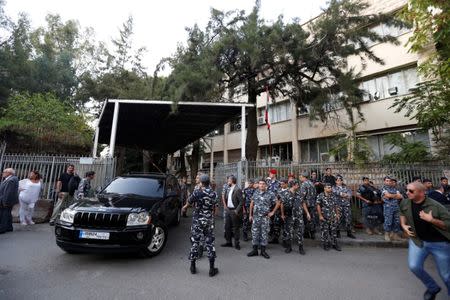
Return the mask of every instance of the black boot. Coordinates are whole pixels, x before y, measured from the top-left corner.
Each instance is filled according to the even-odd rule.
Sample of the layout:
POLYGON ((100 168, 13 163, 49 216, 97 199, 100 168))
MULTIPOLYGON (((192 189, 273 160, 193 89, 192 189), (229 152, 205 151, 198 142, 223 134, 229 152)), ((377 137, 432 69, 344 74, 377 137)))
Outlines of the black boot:
POLYGON ((341 238, 340 230, 337 230, 337 238, 341 238))
POLYGON ((277 238, 273 238, 270 242, 269 240, 269 244, 279 244, 279 239, 277 238))
POLYGON ((231 241, 227 242, 229 241, 225 242, 227 243, 221 244, 221 247, 232 247, 232 242, 231 241))
POLYGON ((332 248, 336 250, 337 251, 342 251, 341 247, 336 243, 335 246, 334 244, 332 248))
POLYGON ((191 262, 190 270, 191 274, 196 274, 196 262, 197 261, 193 260, 191 262))
POLYGON ((328 243, 324 243, 323 246, 322 246, 325 251, 329 251, 330 249, 330 247, 328 243))
POLYGON ((261 251, 260 255, 267 259, 270 259, 270 256, 266 253, 265 249, 267 248, 265 246, 261 246, 261 251))
POLYGON ((247 232, 244 232, 243 235, 243 239, 244 241, 248 241, 249 239, 248 240, 248 236, 247 232))
POLYGON ((241 249, 240 244, 238 240, 236 240, 235 243, 235 249, 240 250, 241 249))
POLYGON ((351 230, 348 230, 347 233, 347 237, 354 239, 356 238, 353 234, 351 230))
POLYGON ((216 275, 219 271, 214 265, 215 261, 216 260, 212 259, 211 258, 210 263, 209 276, 212 277, 216 275))
POLYGON ((310 234, 310 238, 313 240, 315 240, 315 231, 311 231, 310 234))
POLYGON ((299 245, 299 252, 301 255, 305 255, 306 254, 303 248, 303 245, 299 245))
POLYGON ((286 245, 285 253, 290 253, 292 251, 292 247, 290 242, 286 242, 285 241, 286 245))
POLYGON ((254 245, 253 246, 253 250, 246 255, 249 256, 247 257, 258 256, 258 246, 254 245))

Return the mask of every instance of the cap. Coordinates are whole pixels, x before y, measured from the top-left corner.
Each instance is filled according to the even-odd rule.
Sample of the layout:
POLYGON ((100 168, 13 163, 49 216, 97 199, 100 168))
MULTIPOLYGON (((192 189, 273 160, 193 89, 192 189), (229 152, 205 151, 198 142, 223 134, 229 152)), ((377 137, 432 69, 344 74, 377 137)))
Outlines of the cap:
POLYGON ((254 184, 255 182, 255 180, 253 179, 248 179, 248 183, 250 184, 254 184))
POLYGON ((277 170, 276 169, 272 169, 268 172, 271 174, 275 174, 276 175, 277 174, 277 170))
POLYGON ((289 173, 288 175, 288 179, 290 177, 295 178, 295 174, 289 173))
POLYGON ((325 184, 324 182, 324 187, 332 187, 332 184, 328 182, 326 182, 325 184))
POLYGON ((393 179, 389 176, 386 176, 382 179, 384 180, 389 179, 389 180, 393 179))
POLYGON ((286 178, 282 178, 278 181, 285 183, 288 183, 288 179, 286 178))
POLYGON ((308 172, 303 172, 299 175, 307 178, 308 178, 309 174, 308 172))
POLYGON ((369 178, 365 176, 362 177, 363 182, 365 180, 369 180, 369 178))
POLYGON ((343 180, 343 176, 339 175, 337 175, 336 178, 337 179, 343 180))
POLYGON ((210 179, 208 175, 204 174, 199 177, 201 178, 199 178, 201 183, 209 183, 210 181, 210 179))

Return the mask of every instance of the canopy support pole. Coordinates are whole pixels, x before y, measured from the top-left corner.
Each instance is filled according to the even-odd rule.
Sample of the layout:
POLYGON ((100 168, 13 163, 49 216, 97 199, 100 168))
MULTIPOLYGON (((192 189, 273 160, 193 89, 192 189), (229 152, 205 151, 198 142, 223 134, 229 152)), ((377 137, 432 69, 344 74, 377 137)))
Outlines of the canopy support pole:
POLYGON ((244 161, 246 160, 246 116, 245 107, 243 104, 241 107, 241 160, 244 161))
POLYGON ((92 156, 93 158, 97 158, 98 145, 99 133, 100 129, 98 125, 98 123, 95 129, 94 145, 93 146, 92 156))
POLYGON ((114 153, 116 140, 117 129, 119 110, 119 102, 115 102, 114 108, 114 112, 113 116, 111 133, 110 142, 110 152, 109 150, 110 157, 114 157, 114 153))

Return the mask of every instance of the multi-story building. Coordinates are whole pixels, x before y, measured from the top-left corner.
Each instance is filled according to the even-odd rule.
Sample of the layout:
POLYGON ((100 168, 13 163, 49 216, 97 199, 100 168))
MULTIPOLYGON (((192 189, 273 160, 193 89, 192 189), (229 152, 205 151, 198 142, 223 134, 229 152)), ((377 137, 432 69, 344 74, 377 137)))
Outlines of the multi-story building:
MULTIPOLYGON (((378 159, 396 150, 385 141, 386 134, 397 132, 414 141, 421 141, 430 148, 431 142, 429 134, 420 130, 416 121, 405 117, 403 113, 395 113, 393 109, 389 109, 395 99, 409 94, 411 89, 420 81, 417 66, 426 58, 426 54, 409 53, 407 42, 412 33, 412 29, 390 27, 379 23, 372 28, 382 35, 390 35, 398 37, 399 45, 388 43, 370 43, 371 50, 386 63, 382 65, 371 61, 366 62, 366 68, 362 67, 359 58, 349 58, 349 67, 354 67, 362 73, 358 79, 359 86, 367 92, 360 107, 365 119, 357 125, 356 132, 358 138, 364 139, 371 150, 373 159, 378 159)), ((269 109, 269 115, 271 126, 272 154, 276 159, 306 162, 324 162, 342 160, 339 154, 330 155, 330 150, 336 146, 336 137, 346 132, 341 123, 310 121, 308 107, 296 108, 289 99, 279 98, 274 100, 269 109)), ((225 163, 241 160, 240 118, 211 133, 213 141, 214 162, 225 163)), ((259 142, 258 159, 269 159, 269 144, 268 131, 264 121, 264 111, 266 103, 266 95, 262 94, 257 100, 258 118, 258 128, 257 133, 259 142)), ((368 13, 395 13, 407 4, 407 0, 369 0, 368 13)), ((345 120, 345 112, 341 108, 330 105, 329 110, 334 112, 336 117, 345 120)), ((206 149, 207 154, 203 157, 203 165, 208 167, 210 156, 210 150, 206 149)))

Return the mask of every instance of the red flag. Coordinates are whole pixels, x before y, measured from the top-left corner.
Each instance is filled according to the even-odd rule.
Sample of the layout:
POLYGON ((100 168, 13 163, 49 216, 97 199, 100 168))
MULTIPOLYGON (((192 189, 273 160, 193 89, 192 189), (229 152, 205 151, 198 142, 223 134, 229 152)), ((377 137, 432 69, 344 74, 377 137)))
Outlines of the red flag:
POLYGON ((267 97, 265 111, 265 121, 267 125, 267 129, 270 130, 269 114, 268 109, 269 111, 269 100, 270 98, 269 93, 268 86, 266 86, 266 93, 267 97))

